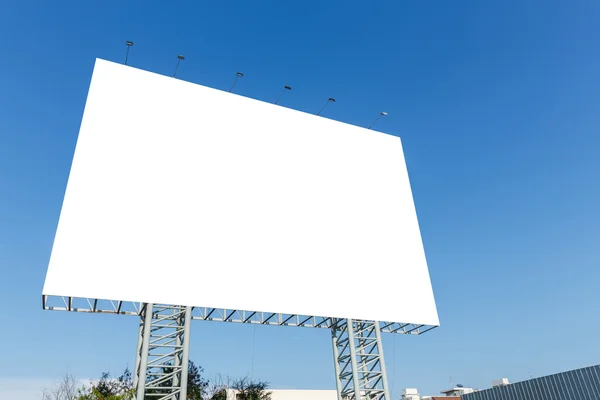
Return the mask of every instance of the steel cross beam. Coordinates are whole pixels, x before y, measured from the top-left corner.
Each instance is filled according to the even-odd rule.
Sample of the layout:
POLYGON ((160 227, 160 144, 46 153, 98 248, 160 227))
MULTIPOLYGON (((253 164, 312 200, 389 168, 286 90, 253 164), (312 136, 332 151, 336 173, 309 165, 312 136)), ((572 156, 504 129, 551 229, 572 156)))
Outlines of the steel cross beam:
POLYGON ((338 400, 390 400, 379 322, 347 319, 345 320, 337 319, 332 327, 332 338, 338 400))
MULTIPOLYGON (((263 312, 216 308, 198 307, 192 307, 192 320, 227 322, 310 328, 331 329, 333 325, 331 317, 263 312)), ((91 313, 116 314, 134 316, 138 317, 142 315, 142 310, 144 303, 125 301, 118 301, 64 296, 42 295, 42 307, 46 310, 91 313)), ((379 321, 380 331, 385 333, 421 335, 437 327, 432 325, 409 323, 379 321)))
POLYGON ((159 400, 184 400, 187 396, 187 386, 191 313, 191 307, 166 305, 159 305, 148 303, 142 306, 140 327, 139 332, 134 375, 134 387, 136 391, 136 400, 142 400, 149 398, 159 400))

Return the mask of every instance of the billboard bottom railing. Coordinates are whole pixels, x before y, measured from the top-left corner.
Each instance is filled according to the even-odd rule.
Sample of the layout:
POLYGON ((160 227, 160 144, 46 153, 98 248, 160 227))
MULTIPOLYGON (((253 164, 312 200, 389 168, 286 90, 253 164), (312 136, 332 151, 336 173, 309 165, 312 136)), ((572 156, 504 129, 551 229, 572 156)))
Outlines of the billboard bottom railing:
MULTIPOLYGON (((335 327, 334 318, 328 317, 264 312, 203 307, 193 307, 192 320, 199 320, 221 322, 230 322, 294 327, 318 328, 331 329, 335 327)), ((101 299, 42 295, 42 305, 44 310, 126 315, 140 316, 143 304, 139 302, 107 300, 101 299)), ((403 334, 420 335, 437 327, 435 326, 421 324, 394 322, 386 322, 380 321, 381 332, 403 334)))

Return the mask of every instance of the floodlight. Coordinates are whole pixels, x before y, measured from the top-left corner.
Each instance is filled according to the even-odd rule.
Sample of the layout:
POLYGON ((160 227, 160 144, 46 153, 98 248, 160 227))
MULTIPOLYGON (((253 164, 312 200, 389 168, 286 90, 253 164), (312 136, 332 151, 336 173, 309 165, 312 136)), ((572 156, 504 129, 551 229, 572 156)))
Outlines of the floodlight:
POLYGON ((335 99, 330 97, 322 107, 316 115, 320 115, 321 113, 325 108, 329 102, 333 102, 337 101, 335 99))
POLYGON ((278 103, 282 96, 285 92, 287 90, 291 91, 292 90, 291 86, 285 85, 283 90, 278 97, 274 104, 278 104, 278 103))
POLYGON ((380 114, 378 116, 368 128, 369 129, 371 129, 374 124, 379 120, 381 116, 386 116, 389 114, 386 112, 380 112, 380 114))
POLYGON ((179 65, 182 60, 186 60, 185 59, 183 55, 178 55, 177 58, 178 59, 173 77, 175 77, 178 70, 179 65))
POLYGON ((228 92, 231 92, 233 89, 237 81, 237 79, 244 76, 242 72, 238 72, 237 71, 236 76, 231 87, 228 92))
POLYGON ((125 65, 127 65, 129 52, 130 47, 134 45, 135 44, 131 41, 126 41, 127 48, 126 53, 125 65))

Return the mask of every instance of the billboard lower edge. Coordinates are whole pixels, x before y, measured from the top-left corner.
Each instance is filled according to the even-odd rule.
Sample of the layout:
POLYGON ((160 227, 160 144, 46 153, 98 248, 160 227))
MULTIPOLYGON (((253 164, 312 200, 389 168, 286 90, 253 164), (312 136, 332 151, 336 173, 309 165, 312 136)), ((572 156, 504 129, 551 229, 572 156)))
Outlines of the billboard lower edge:
MULTIPOLYGON (((263 312, 204 307, 194 307, 192 313, 192 320, 245 323, 253 324, 298 327, 331 329, 335 327, 336 319, 330 317, 303 315, 263 312)), ((125 315, 131 315, 140 316, 143 304, 136 302, 62 296, 42 295, 42 306, 44 310, 125 315)), ((380 321, 380 327, 382 332, 401 334, 420 335, 438 326, 411 323, 389 322, 380 321)))

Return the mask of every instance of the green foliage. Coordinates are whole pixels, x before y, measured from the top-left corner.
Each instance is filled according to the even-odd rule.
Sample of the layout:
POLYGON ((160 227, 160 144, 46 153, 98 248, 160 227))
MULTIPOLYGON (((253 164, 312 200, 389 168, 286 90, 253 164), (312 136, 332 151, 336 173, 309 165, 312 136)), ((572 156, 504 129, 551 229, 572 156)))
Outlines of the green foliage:
POLYGON ((207 399, 210 400, 227 400, 227 392, 226 388, 219 388, 207 399))
POLYGON ((99 390, 95 387, 91 387, 93 388, 81 389, 75 399, 76 400, 133 400, 135 397, 135 393, 133 389, 130 389, 123 393, 119 394, 103 394, 101 390, 99 390))
POLYGON ((132 373, 126 368, 122 375, 115 379, 112 379, 109 373, 103 373, 98 383, 90 385, 92 387, 79 389, 75 400, 134 400, 134 391, 132 387, 132 373))
MULTIPOLYGON (((120 376, 114 379, 107 373, 103 373, 100 379, 97 383, 92 383, 89 387, 79 389, 74 397, 71 398, 74 400, 132 400, 136 397, 133 385, 132 374, 127 368, 120 376)), ((190 360, 188 366, 188 389, 187 400, 204 400, 209 382, 202 377, 203 369, 197 366, 190 360)), ((161 387, 171 387, 173 382, 169 379, 162 382, 157 386, 161 387)), ((156 397, 151 395, 161 391, 150 392, 145 395, 145 400, 155 400, 156 397)), ((162 372, 168 373, 172 371, 172 367, 165 367, 162 372)))
MULTIPOLYGON (((228 377, 226 381, 219 377, 209 386, 209 381, 203 378, 202 374, 204 370, 189 360, 188 375, 188 387, 186 400, 227 400, 227 390, 230 388, 235 390, 237 400, 272 400, 268 382, 254 380, 247 378, 238 379, 231 384, 228 377)), ((58 399, 63 400, 135 400, 135 394, 131 372, 127 368, 119 377, 113 378, 107 373, 103 373, 99 381, 88 386, 76 390, 75 381, 72 377, 67 377, 55 391, 51 392, 45 391, 43 399, 48 400, 58 399)), ((159 391, 146 393, 145 400, 156 400, 156 395, 159 391)), ((173 382, 169 379, 160 383, 158 387, 171 387, 173 382)), ((163 372, 168 373, 172 371, 172 366, 164 367, 163 372)))
POLYGON ((43 390, 42 396, 42 400, 75 400, 78 392, 77 387, 76 381, 74 377, 70 375, 65 375, 55 388, 47 388, 43 390))
MULTIPOLYGON (((209 382, 202 377, 202 373, 204 372, 203 368, 196 366, 194 362, 190 360, 188 363, 187 400, 203 400, 208 389, 209 382)), ((157 390, 151 390, 147 392, 145 398, 149 400, 153 400, 157 398, 153 394, 164 393, 159 389, 157 390)), ((157 386, 160 387, 172 387, 172 379, 167 379, 160 382, 157 386)), ((173 367, 163 367, 163 373, 167 374, 173 372, 173 367)), ((160 377, 155 377, 148 380, 150 382, 154 379, 160 379, 160 377)))
POLYGON ((187 400, 202 400, 206 394, 209 382, 202 377, 202 373, 204 372, 203 368, 195 365, 193 361, 189 360, 188 371, 187 398, 187 400))

